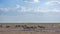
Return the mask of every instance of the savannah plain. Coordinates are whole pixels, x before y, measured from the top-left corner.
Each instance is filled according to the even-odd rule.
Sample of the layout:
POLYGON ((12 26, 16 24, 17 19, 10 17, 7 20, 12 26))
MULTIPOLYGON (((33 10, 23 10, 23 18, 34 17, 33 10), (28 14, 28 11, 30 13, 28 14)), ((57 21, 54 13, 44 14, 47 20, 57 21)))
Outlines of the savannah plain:
POLYGON ((27 24, 29 23, 24 23, 20 24, 22 23, 14 24, 10 24, 4 23, 6 24, 0 24, 0 34, 60 34, 60 23, 33 23, 27 24))

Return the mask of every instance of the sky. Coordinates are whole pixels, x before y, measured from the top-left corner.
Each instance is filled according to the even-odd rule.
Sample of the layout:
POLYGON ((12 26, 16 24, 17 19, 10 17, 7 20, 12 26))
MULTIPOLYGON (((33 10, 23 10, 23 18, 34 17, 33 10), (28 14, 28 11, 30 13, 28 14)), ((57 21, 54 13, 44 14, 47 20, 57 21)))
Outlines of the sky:
POLYGON ((0 23, 15 23, 28 22, 60 22, 60 0, 0 0, 0 23))

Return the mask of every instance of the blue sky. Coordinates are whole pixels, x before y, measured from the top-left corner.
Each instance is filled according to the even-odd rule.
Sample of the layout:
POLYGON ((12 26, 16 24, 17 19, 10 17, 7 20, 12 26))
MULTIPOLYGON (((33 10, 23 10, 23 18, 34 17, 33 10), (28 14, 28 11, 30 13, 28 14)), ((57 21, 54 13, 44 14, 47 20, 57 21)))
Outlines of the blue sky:
POLYGON ((17 22, 60 22, 60 0, 0 0, 0 23, 3 23, 1 22, 5 23, 8 22, 6 23, 12 22, 10 23, 14 22, 12 23, 17 22))

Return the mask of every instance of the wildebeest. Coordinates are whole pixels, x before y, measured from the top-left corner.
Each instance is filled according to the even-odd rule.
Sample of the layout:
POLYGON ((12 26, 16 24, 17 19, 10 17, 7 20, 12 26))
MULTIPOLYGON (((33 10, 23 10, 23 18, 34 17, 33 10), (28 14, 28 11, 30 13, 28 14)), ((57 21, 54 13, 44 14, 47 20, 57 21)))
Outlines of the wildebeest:
POLYGON ((40 26, 38 25, 39 28, 44 29, 46 28, 44 26, 40 26))
POLYGON ((38 27, 33 26, 29 26, 25 25, 23 27, 22 25, 23 29, 30 30, 34 30, 38 27))
POLYGON ((11 27, 7 25, 6 28, 7 28, 11 27))
POLYGON ((3 27, 1 23, 0 25, 1 29, 3 27))
POLYGON ((19 25, 14 26, 17 28, 21 26, 19 25))

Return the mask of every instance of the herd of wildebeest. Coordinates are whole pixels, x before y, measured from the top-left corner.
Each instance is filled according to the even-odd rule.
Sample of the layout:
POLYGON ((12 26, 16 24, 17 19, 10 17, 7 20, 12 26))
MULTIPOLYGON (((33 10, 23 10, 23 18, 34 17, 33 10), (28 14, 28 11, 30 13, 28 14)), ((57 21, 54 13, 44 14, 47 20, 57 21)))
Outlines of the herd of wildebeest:
POLYGON ((13 26, 7 25, 6 24, 4 28, 3 24, 0 24, 0 29, 9 29, 7 30, 11 29, 9 30, 13 29, 15 32, 15 28, 16 30, 25 31, 33 31, 40 32, 38 31, 49 32, 60 32, 60 26, 56 26, 52 25, 53 26, 48 26, 36 25, 38 26, 32 25, 33 26, 28 25, 24 24, 26 25, 14 25, 14 28, 10 28, 13 26))
MULTIPOLYGON (((38 28, 42 29, 46 29, 44 28, 46 27, 42 26, 37 25, 39 26, 34 26, 22 25, 15 25, 14 28, 20 28, 32 30, 33 29, 34 30, 38 28)), ((10 28, 12 26, 6 25, 5 28, 10 28)), ((4 28, 2 24, 0 24, 0 28, 4 28)))

